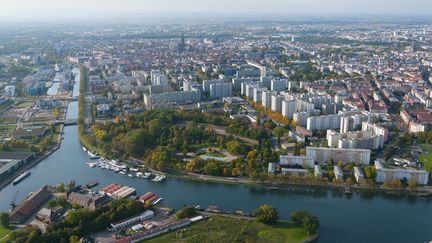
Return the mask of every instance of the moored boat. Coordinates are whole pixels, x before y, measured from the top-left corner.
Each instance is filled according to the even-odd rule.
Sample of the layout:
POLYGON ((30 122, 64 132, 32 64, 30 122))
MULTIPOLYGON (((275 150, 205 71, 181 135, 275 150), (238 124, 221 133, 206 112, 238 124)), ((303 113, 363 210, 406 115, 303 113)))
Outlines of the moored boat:
POLYGON ((343 193, 349 195, 350 195, 354 192, 350 189, 352 188, 346 187, 348 188, 345 188, 343 193))
POLYGON ((150 204, 155 205, 162 202, 163 200, 163 198, 159 198, 157 199, 150 204))
POLYGON ((15 185, 17 184, 30 175, 32 173, 28 170, 26 171, 21 174, 16 178, 13 180, 12 184, 15 185))
POLYGON ((89 158, 92 159, 98 159, 101 157, 94 154, 89 150, 87 152, 89 158))

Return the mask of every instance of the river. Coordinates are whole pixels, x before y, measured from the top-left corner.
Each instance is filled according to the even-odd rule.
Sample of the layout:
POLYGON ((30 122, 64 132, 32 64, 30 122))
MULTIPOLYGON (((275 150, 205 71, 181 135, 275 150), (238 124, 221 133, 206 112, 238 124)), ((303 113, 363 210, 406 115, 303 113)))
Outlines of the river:
MULTIPOLYGON (((432 240, 432 199, 390 195, 382 193, 363 193, 355 192, 351 197, 337 191, 320 189, 310 190, 294 187, 286 191, 269 191, 264 188, 241 185, 229 185, 206 182, 200 182, 168 178, 164 183, 159 183, 137 178, 130 178, 126 176, 97 168, 91 169, 85 163, 88 159, 86 154, 82 149, 77 137, 77 126, 69 126, 64 128, 65 138, 62 142, 60 149, 31 169, 31 175, 15 186, 11 184, 0 191, 0 211, 6 211, 14 194, 18 191, 17 201, 22 200, 28 193, 36 190, 44 185, 55 185, 61 182, 75 181, 80 185, 96 179, 100 182, 99 188, 113 182, 135 187, 139 195, 151 190, 165 199, 164 203, 169 206, 178 208, 185 204, 206 206, 211 205, 217 205, 223 210, 233 211, 240 209, 250 213, 261 204, 268 204, 276 207, 280 214, 281 219, 289 219, 291 212, 297 210, 307 210, 319 217, 321 224, 319 242, 335 243, 340 242, 402 242, 416 242, 420 243, 432 240)), ((67 118, 75 118, 77 114, 77 102, 71 102, 68 109, 67 118)))

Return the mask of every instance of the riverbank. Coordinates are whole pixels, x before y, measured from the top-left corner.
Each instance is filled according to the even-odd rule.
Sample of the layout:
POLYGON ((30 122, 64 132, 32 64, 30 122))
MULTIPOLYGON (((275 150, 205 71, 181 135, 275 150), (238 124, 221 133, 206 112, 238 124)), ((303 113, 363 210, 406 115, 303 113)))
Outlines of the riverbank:
MULTIPOLYGON (((203 181, 207 182, 229 184, 234 185, 238 185, 259 186, 264 187, 270 190, 282 190, 287 189, 293 186, 314 189, 318 189, 337 190, 349 194, 351 193, 345 191, 348 188, 353 191, 377 193, 383 193, 404 195, 426 197, 424 196, 431 197, 432 195, 432 188, 428 187, 419 188, 414 191, 403 189, 393 189, 383 188, 382 186, 372 187, 366 187, 359 185, 352 185, 350 186, 342 184, 334 184, 330 183, 326 184, 310 184, 291 182, 278 182, 269 180, 265 181, 260 181, 252 180, 248 178, 232 178, 212 176, 193 173, 167 173, 168 177, 173 177, 179 179, 197 181, 203 181)), ((152 170, 153 172, 158 173, 163 173, 156 171, 152 170)))
POLYGON ((212 215, 207 219, 196 223, 184 229, 172 232, 147 241, 146 242, 156 243, 163 242, 176 242, 178 241, 187 242, 191 241, 196 242, 279 242, 294 243, 311 242, 306 230, 289 222, 279 222, 271 226, 260 223, 254 220, 246 219, 241 219, 237 217, 232 217, 224 215, 212 215))
MULTIPOLYGON (((374 187, 368 187, 356 184, 353 185, 339 184, 329 182, 315 183, 308 183, 280 181, 266 180, 260 181, 242 177, 221 177, 173 170, 166 173, 146 167, 147 170, 153 173, 165 175, 169 177, 184 180, 225 184, 234 185, 259 186, 266 188, 269 190, 284 190, 293 187, 299 187, 313 189, 335 190, 340 191, 346 194, 350 194, 354 191, 361 192, 380 193, 384 193, 400 195, 405 195, 423 197, 432 197, 432 187, 420 187, 415 190, 403 189, 396 189, 385 188, 381 185, 377 185, 374 187)), ((136 163, 144 164, 144 161, 136 158, 131 158, 132 161, 136 163)))

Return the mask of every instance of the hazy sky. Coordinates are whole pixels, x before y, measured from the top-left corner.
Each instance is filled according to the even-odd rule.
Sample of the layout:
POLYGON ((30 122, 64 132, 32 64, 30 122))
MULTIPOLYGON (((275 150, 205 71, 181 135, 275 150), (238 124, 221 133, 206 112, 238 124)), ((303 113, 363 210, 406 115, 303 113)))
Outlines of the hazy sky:
POLYGON ((128 16, 137 17, 141 16, 180 15, 186 15, 190 13, 212 14, 243 15, 247 14, 251 15, 258 14, 262 15, 279 14, 302 14, 306 15, 317 14, 337 14, 341 15, 360 14, 420 14, 427 15, 432 14, 432 0, 0 0, 0 18, 27 19, 36 17, 39 19, 97 17, 123 17, 128 16))

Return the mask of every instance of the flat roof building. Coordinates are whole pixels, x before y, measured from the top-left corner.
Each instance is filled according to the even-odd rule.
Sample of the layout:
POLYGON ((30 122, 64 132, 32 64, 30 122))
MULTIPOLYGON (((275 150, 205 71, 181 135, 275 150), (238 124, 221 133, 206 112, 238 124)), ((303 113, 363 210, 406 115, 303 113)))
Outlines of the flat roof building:
POLYGON ((376 181, 378 182, 382 182, 398 180, 407 179, 405 180, 410 181, 414 180, 417 184, 422 185, 426 185, 428 184, 429 174, 427 171, 423 170, 419 170, 412 168, 385 168, 383 165, 381 161, 377 160, 375 161, 376 177, 376 181))
POLYGON ((304 176, 308 175, 308 170, 304 169, 300 169, 286 168, 282 168, 281 170, 282 174, 290 176, 304 176))
POLYGON ((368 165, 370 161, 371 150, 367 149, 350 149, 336 148, 314 147, 306 147, 306 156, 312 158, 315 162, 320 163, 325 163, 331 160, 335 162, 341 161, 347 164, 368 165))
POLYGON ((35 154, 36 153, 24 152, 15 152, 3 151, 5 152, 0 152, 0 180, 5 178, 24 165, 28 163, 34 158, 35 154))
POLYGON ((296 166, 295 165, 301 166, 304 168, 313 168, 314 166, 314 159, 310 157, 304 156, 283 155, 282 155, 280 155, 280 165, 296 166))
POLYGON ((354 175, 357 182, 360 183, 364 180, 364 175, 362 171, 359 167, 354 167, 354 175))
POLYGON ((339 181, 343 181, 343 173, 340 167, 338 166, 334 166, 334 171, 335 179, 339 181))

